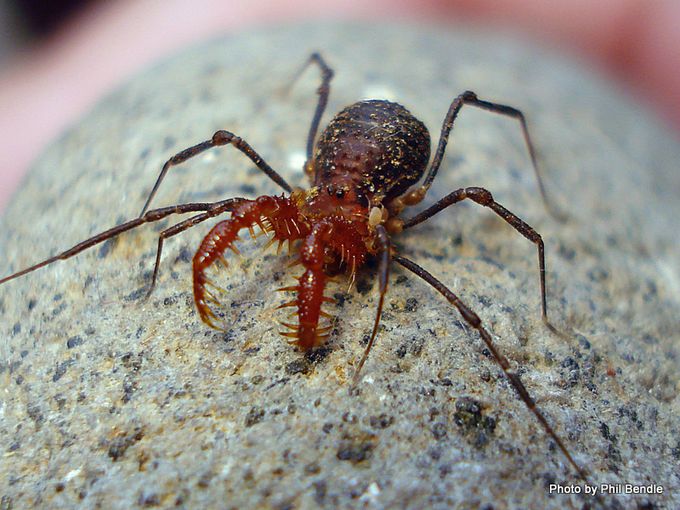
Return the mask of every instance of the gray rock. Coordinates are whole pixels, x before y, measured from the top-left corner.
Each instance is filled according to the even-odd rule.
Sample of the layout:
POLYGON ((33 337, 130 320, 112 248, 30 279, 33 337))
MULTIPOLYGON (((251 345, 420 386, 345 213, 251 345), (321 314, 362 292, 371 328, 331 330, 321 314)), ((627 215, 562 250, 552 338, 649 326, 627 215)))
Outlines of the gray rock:
MULTIPOLYGON (((300 165, 318 83, 317 69, 307 71, 287 98, 280 93, 311 50, 320 49, 337 72, 325 121, 343 106, 366 96, 399 100, 428 125, 435 140, 450 100, 463 89, 520 108, 527 114, 545 172, 549 195, 568 218, 561 222, 545 213, 517 123, 472 108, 462 112, 428 203, 463 185, 480 185, 542 233, 547 245, 549 314, 568 339, 552 335, 540 322, 536 248, 488 211, 466 202, 399 236, 398 249, 436 274, 478 312, 566 445, 596 483, 661 484, 664 494, 605 496, 605 504, 614 508, 668 508, 680 506, 678 363, 680 274, 677 231, 680 151, 672 136, 627 96, 589 72, 506 35, 393 27, 326 24, 250 33, 208 43, 158 65, 107 98, 45 153, 1 221, 2 274, 17 270, 137 214, 164 160, 224 127, 241 135, 292 183, 305 185, 300 165)), ((584 486, 504 378, 477 335, 441 297, 414 276, 394 267, 381 330, 357 394, 348 393, 349 381, 371 327, 376 301, 375 270, 368 269, 345 297, 343 281, 328 292, 341 295, 340 304, 327 308, 339 317, 328 344, 307 358, 278 337, 281 295, 271 292, 300 274, 284 257, 261 253, 262 240, 240 243, 243 256, 216 277, 228 291, 223 301, 227 333, 210 330, 197 318, 192 301, 190 257, 209 225, 200 226, 166 242, 159 285, 148 302, 143 299, 163 221, 1 286, 0 309, 3 356, 0 425, 2 508, 261 507, 284 508, 580 508, 589 500, 582 494, 549 494, 549 485, 584 486)), ((155 202, 159 205, 281 192, 236 151, 224 148, 171 171, 155 202)))

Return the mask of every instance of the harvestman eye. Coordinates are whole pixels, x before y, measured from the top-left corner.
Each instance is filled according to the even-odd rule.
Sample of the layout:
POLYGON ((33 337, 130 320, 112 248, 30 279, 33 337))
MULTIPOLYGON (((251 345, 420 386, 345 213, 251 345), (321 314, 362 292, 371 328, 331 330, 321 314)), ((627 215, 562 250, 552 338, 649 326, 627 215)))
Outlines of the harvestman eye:
POLYGON ((323 304, 334 300, 323 294, 330 276, 342 271, 351 281, 369 259, 377 259, 379 298, 370 339, 356 367, 352 386, 359 383, 361 370, 375 341, 393 262, 422 279, 453 305, 464 321, 477 332, 515 391, 582 480, 588 482, 588 472, 578 465, 562 440, 538 408, 515 370, 499 350, 478 315, 434 275, 396 250, 390 238, 420 224, 458 202, 470 200, 491 210, 537 247, 541 314, 545 327, 559 335, 548 319, 546 292, 544 243, 540 235, 528 224, 496 201, 490 191, 478 186, 456 189, 417 215, 402 219, 403 210, 424 200, 440 168, 453 124, 463 106, 468 105, 513 118, 519 122, 536 176, 542 201, 549 207, 524 115, 513 107, 479 99, 475 93, 467 91, 453 99, 445 116, 434 155, 430 163, 430 135, 425 125, 399 104, 384 100, 368 100, 355 103, 339 112, 317 138, 320 122, 328 101, 333 72, 319 53, 313 53, 297 75, 313 63, 320 68, 322 79, 318 92, 319 97, 308 134, 304 170, 311 182, 308 189, 293 188, 243 139, 225 130, 216 131, 211 138, 179 152, 165 163, 138 217, 96 235, 55 256, 1 279, 2 284, 59 260, 64 260, 107 240, 147 223, 155 222, 172 215, 195 213, 159 234, 154 270, 148 293, 152 292, 157 281, 164 240, 212 218, 228 213, 230 217, 219 222, 207 233, 193 257, 193 291, 196 308, 202 321, 212 328, 223 329, 214 310, 221 306, 219 289, 207 275, 207 271, 217 262, 228 266, 227 251, 235 251, 243 229, 259 228, 270 236, 270 243, 291 243, 303 269, 295 285, 277 290, 294 294, 292 299, 279 308, 293 308, 297 321, 282 324, 285 329, 281 334, 304 352, 319 346, 329 334, 331 315, 322 309, 323 304), (210 203, 193 203, 150 209, 151 203, 169 169, 211 149, 228 145, 237 149, 286 192, 287 196, 261 196, 254 199, 232 198, 210 203))

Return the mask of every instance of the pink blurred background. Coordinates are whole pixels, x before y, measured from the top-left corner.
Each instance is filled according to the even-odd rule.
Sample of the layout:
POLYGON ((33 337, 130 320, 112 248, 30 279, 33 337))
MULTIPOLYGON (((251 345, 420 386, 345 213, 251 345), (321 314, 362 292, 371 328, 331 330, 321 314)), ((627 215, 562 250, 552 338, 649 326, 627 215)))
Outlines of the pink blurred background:
POLYGON ((346 19, 425 22, 435 21, 440 25, 470 22, 480 25, 509 27, 527 36, 562 47, 564 51, 588 60, 615 78, 624 82, 680 134, 680 3, 676 0, 520 0, 373 0, 348 0, 339 3, 327 0, 250 1, 246 0, 66 0, 59 2, 39 2, 35 0, 16 0, 0 3, 0 212, 34 159, 67 125, 74 122, 103 95, 125 79, 158 58, 188 44, 223 33, 246 30, 250 27, 323 19, 346 19))

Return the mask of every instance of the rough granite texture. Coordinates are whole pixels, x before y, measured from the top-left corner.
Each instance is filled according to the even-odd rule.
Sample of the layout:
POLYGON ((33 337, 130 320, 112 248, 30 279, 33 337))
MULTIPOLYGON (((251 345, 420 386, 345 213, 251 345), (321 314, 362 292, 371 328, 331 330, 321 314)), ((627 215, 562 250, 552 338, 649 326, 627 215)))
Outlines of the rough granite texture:
MULTIPOLYGON (((678 397, 680 269, 677 231, 680 151, 677 141, 626 95, 578 66, 503 35, 453 30, 325 24, 248 33, 205 44, 156 66, 110 96, 45 152, 0 223, 1 274, 8 274, 138 214, 164 160, 222 127, 240 134, 292 183, 306 185, 300 167, 319 80, 316 68, 305 73, 287 98, 280 91, 312 50, 321 50, 336 72, 325 122, 340 108, 363 97, 397 99, 428 125, 435 141, 450 100, 464 89, 521 108, 529 119, 552 200, 568 216, 564 222, 545 214, 517 122, 471 109, 462 112, 427 205, 458 186, 480 185, 542 233, 547 245, 549 313, 568 340, 552 335, 540 322, 536 248, 483 207, 465 203, 398 237, 398 248, 446 282, 479 313, 570 450, 596 483, 662 484, 664 494, 605 496, 605 505, 612 508, 676 508, 680 507, 680 401, 678 397)), ((196 317, 191 294, 191 255, 210 223, 166 242, 159 285, 149 301, 143 299, 153 265, 157 232, 171 224, 168 220, 123 235, 77 257, 0 286, 1 385, 0 424, 0 508, 93 508, 175 507, 184 508, 580 508, 592 501, 583 495, 549 494, 550 483, 583 485, 507 382, 477 336, 435 291, 401 268, 393 269, 380 333, 357 394, 348 392, 349 381, 371 327, 376 301, 375 269, 368 268, 349 294, 343 281, 328 291, 338 297, 336 328, 326 346, 307 358, 276 334, 287 314, 274 308, 288 297, 272 291, 299 274, 284 255, 262 254, 263 239, 238 245, 244 256, 214 276, 228 291, 223 300, 227 334, 209 329, 196 317)), ((154 205, 281 192, 234 149, 220 149, 171 171, 154 205)))

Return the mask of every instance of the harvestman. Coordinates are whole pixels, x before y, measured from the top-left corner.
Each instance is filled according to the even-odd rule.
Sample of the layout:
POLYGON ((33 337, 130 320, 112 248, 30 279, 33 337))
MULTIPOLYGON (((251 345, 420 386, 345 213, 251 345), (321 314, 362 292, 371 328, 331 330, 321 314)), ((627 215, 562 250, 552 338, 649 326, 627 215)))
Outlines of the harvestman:
POLYGON ((211 327, 219 329, 213 307, 220 305, 218 288, 205 273, 217 261, 226 267, 225 250, 238 251, 235 246, 240 230, 258 228, 271 235, 270 242, 294 242, 304 271, 296 285, 279 289, 294 293, 295 297, 280 307, 293 307, 298 323, 282 323, 288 330, 280 333, 304 351, 318 346, 329 334, 330 326, 319 327, 320 318, 331 318, 321 308, 323 303, 333 300, 323 295, 326 283, 334 274, 345 273, 353 280, 357 271, 371 257, 378 258, 379 301, 370 339, 356 369, 353 384, 358 382, 360 372, 375 340, 387 288, 391 262, 395 262, 429 284, 455 306, 466 323, 475 329, 519 396, 582 479, 588 481, 587 471, 577 464, 563 442, 548 422, 507 360, 499 351, 480 319, 456 294, 425 269, 397 252, 389 238, 425 221, 450 206, 464 200, 470 200, 490 209, 538 248, 542 320, 550 330, 559 334, 547 319, 544 245, 541 236, 530 226, 496 201, 488 190, 478 187, 456 189, 418 215, 403 219, 401 214, 405 208, 420 203, 433 183, 442 162, 452 126, 462 107, 469 105, 514 118, 520 123, 544 203, 548 205, 524 115, 516 108, 479 99, 475 93, 466 91, 453 100, 445 117, 436 151, 430 165, 430 135, 425 125, 399 104, 384 100, 360 101, 347 107, 335 116, 317 139, 320 121, 327 105, 333 71, 319 54, 313 53, 299 73, 313 63, 319 66, 322 76, 318 101, 308 135, 304 170, 311 182, 310 189, 293 188, 244 140, 226 130, 219 130, 210 139, 181 151, 165 163, 139 217, 94 236, 59 254, 0 280, 1 284, 59 260, 67 259, 99 243, 144 224, 177 214, 198 213, 160 232, 149 295, 156 284, 164 240, 211 218, 229 212, 231 217, 216 224, 204 238, 193 259, 193 289, 196 306, 201 320, 211 327), (169 169, 209 149, 232 144, 289 195, 261 196, 255 199, 233 198, 210 203, 189 203, 149 210, 151 202, 169 169))

